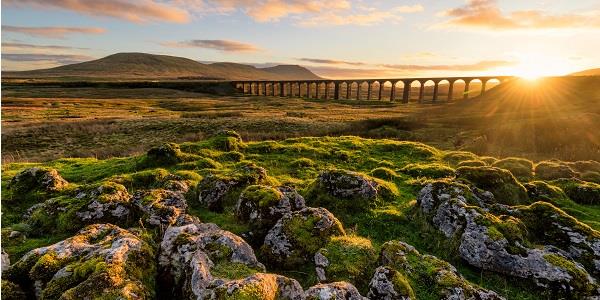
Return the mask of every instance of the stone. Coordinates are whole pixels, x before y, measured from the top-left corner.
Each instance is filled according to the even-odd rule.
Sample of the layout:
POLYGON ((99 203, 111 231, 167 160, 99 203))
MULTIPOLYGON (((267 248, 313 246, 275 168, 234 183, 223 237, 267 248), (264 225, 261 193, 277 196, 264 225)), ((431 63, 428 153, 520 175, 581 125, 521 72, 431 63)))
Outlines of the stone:
POLYGON ((212 299, 234 299, 279 300, 304 300, 304 291, 297 281, 280 275, 260 273, 257 273, 246 278, 227 282, 213 289, 212 294, 207 298, 212 299))
POLYGON ((67 187, 68 183, 66 180, 61 177, 56 169, 48 169, 36 167, 32 167, 24 170, 12 178, 7 187, 8 189, 20 194, 25 194, 32 191, 55 192, 59 191, 67 187))
POLYGON ((456 169, 456 179, 466 180, 479 188, 491 192, 497 202, 508 205, 527 204, 530 202, 525 187, 517 181, 510 171, 494 167, 460 167, 456 169))
POLYGON ((367 295, 367 299, 378 300, 409 300, 416 299, 414 292, 404 276, 399 272, 389 267, 382 266, 377 268, 369 285, 369 291, 367 295))
POLYGON ((165 232, 160 246, 159 265, 162 281, 165 286, 172 287, 176 297, 205 299, 214 293, 212 289, 221 285, 232 279, 240 279, 221 277, 231 273, 244 277, 265 270, 264 266, 257 260, 252 249, 242 238, 227 231, 220 229, 217 225, 210 223, 191 223, 183 226, 170 226, 165 232), (222 270, 234 271, 228 272, 222 270))
POLYGON ((132 203, 145 214, 145 220, 148 224, 156 226, 163 225, 167 226, 175 223, 181 214, 185 214, 187 207, 187 203, 184 194, 180 191, 157 189, 156 190, 144 191, 140 191, 135 193, 132 199, 132 203))
POLYGON ((339 220, 325 208, 316 208, 308 207, 298 211, 285 214, 268 233, 261 248, 263 255, 268 262, 275 265, 287 267, 297 266, 313 259, 315 253, 327 243, 330 237, 335 236, 345 235, 345 232, 339 220))
POLYGON ((72 237, 52 245, 31 250, 8 269, 2 276, 22 286, 31 286, 37 298, 54 299, 90 299, 108 295, 115 298, 132 299, 154 298, 154 278, 155 274, 154 259, 154 251, 148 242, 141 238, 135 233, 110 224, 95 224, 86 227, 72 237))
POLYGON ((583 257, 599 257, 594 247, 600 246, 599 233, 582 224, 545 202, 537 202, 526 207, 518 207, 505 210, 508 215, 496 216, 477 206, 468 205, 466 200, 468 192, 464 192, 452 184, 440 182, 426 185, 421 191, 417 200, 420 210, 425 214, 428 221, 449 239, 458 239, 458 248, 459 256, 471 265, 482 269, 531 280, 540 288, 557 287, 556 295, 576 295, 583 297, 599 294, 598 285, 581 263, 593 265, 591 261, 583 257), (540 245, 533 245, 533 241, 527 239, 528 233, 539 238, 544 243, 540 245), (551 238, 544 238, 545 233, 550 233, 551 238), (565 221, 553 223, 559 220, 565 221))
POLYGON ((10 266, 10 258, 8 254, 3 250, 5 249, 1 249, 0 262, 0 274, 4 272, 4 270, 8 269, 10 266))
POLYGON ((332 282, 334 283, 320 284, 311 287, 305 291, 305 296, 306 300, 360 300, 367 299, 360 295, 359 291, 351 283, 345 282, 332 282))

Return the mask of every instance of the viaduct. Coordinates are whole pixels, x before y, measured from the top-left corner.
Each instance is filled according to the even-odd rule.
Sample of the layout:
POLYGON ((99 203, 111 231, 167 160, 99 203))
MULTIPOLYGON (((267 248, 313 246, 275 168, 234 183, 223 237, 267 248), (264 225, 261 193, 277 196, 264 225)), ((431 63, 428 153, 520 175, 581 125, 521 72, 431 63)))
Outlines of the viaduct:
POLYGON ((391 84, 391 89, 389 93, 390 102, 400 98, 396 94, 397 84, 402 83, 403 85, 401 98, 403 103, 408 103, 411 96, 412 83, 416 82, 420 83, 419 94, 419 102, 424 99, 426 84, 433 85, 433 101, 438 100, 439 90, 440 83, 448 83, 448 95, 447 100, 452 100, 454 93, 454 84, 460 81, 464 82, 463 98, 468 98, 470 85, 473 81, 477 81, 481 82, 481 96, 485 93, 487 83, 492 80, 502 83, 515 77, 512 76, 480 76, 478 77, 450 77, 428 78, 407 78, 385 79, 360 79, 338 80, 318 79, 320 80, 296 80, 274 81, 265 80, 251 81, 236 81, 232 82, 239 91, 245 94, 255 95, 288 97, 303 96, 307 98, 328 99, 341 99, 342 94, 347 99, 351 99, 352 91, 356 91, 355 100, 362 100, 361 95, 362 86, 367 83, 367 100, 374 100, 373 98, 382 100, 385 84, 391 84), (372 95, 375 90, 376 95, 372 95))

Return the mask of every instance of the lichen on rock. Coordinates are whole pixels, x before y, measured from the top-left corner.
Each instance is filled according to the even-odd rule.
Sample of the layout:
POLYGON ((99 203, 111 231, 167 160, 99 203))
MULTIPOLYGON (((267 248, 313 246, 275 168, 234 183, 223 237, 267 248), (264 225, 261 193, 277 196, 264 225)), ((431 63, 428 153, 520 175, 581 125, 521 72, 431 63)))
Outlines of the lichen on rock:
POLYGON ((62 178, 56 169, 43 168, 37 167, 32 167, 22 171, 13 177, 8 184, 7 188, 17 194, 25 194, 36 191, 45 192, 57 192, 64 189, 68 186, 68 182, 62 178))
POLYGON ((341 281, 343 282, 336 282, 324 284, 320 284, 313 286, 309 288, 305 291, 305 300, 361 300, 365 299, 354 286, 350 283, 341 281))
POLYGON ((517 181, 517 180, 509 171, 494 167, 461 167, 456 170, 456 175, 457 179, 465 180, 472 183, 479 188, 491 192, 499 203, 510 205, 523 204, 527 204, 529 200, 525 187, 517 181))
POLYGON ((49 246, 35 249, 26 254, 3 274, 6 278, 25 287, 30 287, 30 292, 43 299, 66 299, 107 297, 129 299, 141 299, 154 297, 154 277, 155 273, 154 250, 148 242, 135 233, 110 224, 94 224, 86 227, 70 238, 49 246))
POLYGON ((269 263, 285 268, 290 268, 313 260, 314 254, 328 242, 331 237, 345 235, 345 232, 339 220, 325 208, 316 208, 308 207, 301 210, 284 215, 268 233, 261 248, 261 252, 263 256, 269 263))

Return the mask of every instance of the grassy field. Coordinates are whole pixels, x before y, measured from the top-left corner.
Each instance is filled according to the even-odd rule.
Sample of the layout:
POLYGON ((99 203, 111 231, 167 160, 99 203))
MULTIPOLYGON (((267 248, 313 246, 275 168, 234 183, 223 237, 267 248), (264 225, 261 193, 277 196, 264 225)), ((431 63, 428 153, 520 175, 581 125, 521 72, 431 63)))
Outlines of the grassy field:
POLYGON ((44 161, 61 157, 90 157, 105 158, 139 153, 153 145, 168 141, 180 142, 197 140, 220 129, 232 129, 240 132, 244 140, 262 140, 304 136, 349 135, 419 141, 448 150, 467 150, 484 155, 506 156, 517 155, 536 160, 555 158, 566 160, 598 159, 600 152, 598 137, 600 116, 599 105, 589 105, 600 101, 600 92, 596 87, 600 82, 598 77, 555 79, 534 83, 512 82, 490 90, 485 96, 445 103, 392 103, 388 101, 324 100, 251 96, 220 96, 157 88, 130 89, 124 88, 64 88, 48 86, 28 86, 6 87, 2 89, 2 162, 25 161, 44 161))

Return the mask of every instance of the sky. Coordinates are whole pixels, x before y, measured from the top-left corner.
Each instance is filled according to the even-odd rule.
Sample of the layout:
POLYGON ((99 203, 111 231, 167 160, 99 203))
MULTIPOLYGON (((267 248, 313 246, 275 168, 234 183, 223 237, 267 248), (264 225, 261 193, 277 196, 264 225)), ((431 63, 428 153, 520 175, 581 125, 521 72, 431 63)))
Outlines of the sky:
POLYGON ((600 0, 392 0, 386 1, 336 0, 25 0, 3 0, 1 13, 2 35, 2 70, 25 70, 51 67, 95 59, 119 52, 140 52, 181 56, 204 62, 226 61, 251 64, 260 67, 282 64, 303 65, 319 75, 330 78, 364 78, 487 75, 515 75, 528 77, 562 75, 581 70, 600 67, 600 0))

